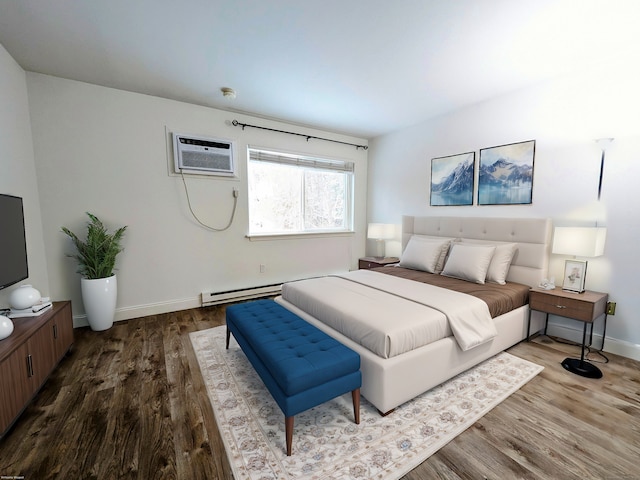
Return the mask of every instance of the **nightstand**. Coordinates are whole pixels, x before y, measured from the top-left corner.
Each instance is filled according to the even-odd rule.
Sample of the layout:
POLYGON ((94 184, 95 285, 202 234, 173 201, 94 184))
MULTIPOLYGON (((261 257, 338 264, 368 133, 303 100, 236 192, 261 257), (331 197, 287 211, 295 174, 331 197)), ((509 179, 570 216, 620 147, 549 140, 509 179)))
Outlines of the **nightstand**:
POLYGON ((364 257, 359 259, 359 269, 368 269, 386 266, 387 265, 394 264, 399 262, 399 258, 395 257, 364 257))
POLYGON ((552 290, 546 290, 538 288, 532 288, 529 294, 529 315, 527 327, 527 340, 530 334, 531 311, 536 310, 546 313, 545 334, 547 327, 549 314, 552 314, 584 322, 581 355, 581 359, 567 358, 562 363, 562 367, 571 372, 588 378, 602 378, 602 373, 598 367, 584 360, 584 356, 586 340, 587 327, 590 323, 590 346, 593 332, 593 322, 604 314, 603 347, 606 330, 608 294, 604 293, 589 291, 578 293, 563 291, 560 287, 552 290))

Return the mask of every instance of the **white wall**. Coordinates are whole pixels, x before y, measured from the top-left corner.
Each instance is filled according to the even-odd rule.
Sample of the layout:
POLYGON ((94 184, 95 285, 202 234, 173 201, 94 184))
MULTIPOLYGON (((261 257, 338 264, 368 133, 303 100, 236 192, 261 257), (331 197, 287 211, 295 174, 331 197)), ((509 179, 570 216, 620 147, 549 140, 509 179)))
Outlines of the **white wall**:
POLYGON ((76 324, 82 323, 83 310, 76 264, 64 254, 71 252, 70 243, 59 227, 65 226, 84 236, 87 211, 96 214, 111 228, 127 225, 123 252, 116 262, 119 292, 116 320, 199 306, 199 293, 205 291, 218 291, 269 284, 315 275, 357 268, 357 258, 363 255, 367 174, 367 152, 349 146, 249 128, 244 130, 226 123, 235 118, 242 122, 361 144, 364 140, 212 109, 28 72, 27 81, 47 259, 52 299, 72 299, 76 324), (251 241, 245 237, 248 224, 246 166, 247 145, 350 160, 356 162, 355 235, 251 241), (205 222, 217 227, 225 226, 232 211, 234 186, 239 189, 238 209, 231 228, 224 232, 213 232, 200 227, 190 215, 181 177, 169 175, 170 135, 174 131, 236 140, 238 149, 239 178, 189 177, 187 182, 194 209, 205 222), (266 265, 266 272, 260 273, 260 264, 266 265))
MULTIPOLYGON (((586 72, 478 104, 456 112, 373 140, 370 144, 368 219, 376 222, 399 223, 401 214, 521 217, 551 217, 556 225, 607 226, 606 256, 588 261, 587 289, 609 292, 611 301, 617 302, 616 316, 609 317, 605 349, 640 359, 640 298, 638 294, 640 262, 635 243, 640 234, 640 214, 637 208, 640 173, 640 125, 637 120, 640 107, 639 73, 633 71, 608 69, 599 64, 599 72, 586 72), (534 172, 533 205, 523 206, 429 207, 431 158, 475 150, 477 163, 480 148, 536 139, 534 172), (612 136, 616 140, 607 152, 601 201, 596 202, 601 152, 593 139, 612 136)), ((581 340, 582 323, 555 319, 556 332, 581 340)), ((560 285, 565 257, 552 254, 550 271, 560 285)), ((601 320, 596 326, 596 331, 603 329, 601 320)))
POLYGON ((22 197, 25 216, 25 224, 29 270, 29 278, 0 292, 0 308, 9 308, 9 293, 21 285, 32 284, 46 297, 49 293, 49 288, 42 232, 40 209, 28 106, 27 88, 24 71, 0 44, 0 193, 13 195, 22 197))

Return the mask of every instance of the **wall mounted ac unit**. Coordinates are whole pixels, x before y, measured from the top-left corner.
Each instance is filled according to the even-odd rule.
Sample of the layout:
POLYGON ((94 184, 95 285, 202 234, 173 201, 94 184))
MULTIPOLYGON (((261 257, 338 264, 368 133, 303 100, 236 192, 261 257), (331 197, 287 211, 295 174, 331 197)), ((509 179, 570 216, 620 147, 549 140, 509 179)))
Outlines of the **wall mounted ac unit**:
POLYGON ((174 160, 176 173, 185 172, 183 173, 212 175, 219 176, 236 176, 234 157, 234 142, 226 140, 174 133, 173 137, 174 149, 174 160))

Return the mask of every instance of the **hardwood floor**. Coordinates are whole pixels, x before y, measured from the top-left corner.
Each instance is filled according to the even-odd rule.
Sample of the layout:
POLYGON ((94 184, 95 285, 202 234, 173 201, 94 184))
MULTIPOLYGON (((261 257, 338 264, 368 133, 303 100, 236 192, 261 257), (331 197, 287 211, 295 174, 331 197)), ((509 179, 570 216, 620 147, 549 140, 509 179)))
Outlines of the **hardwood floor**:
MULTIPOLYGON (((187 333, 224 324, 224 306, 217 306, 118 322, 106 332, 76 329, 74 350, 64 360, 8 434, 0 442, 0 476, 22 476, 26 479, 224 479, 233 478, 187 333)), ((579 356, 579 348, 541 338, 514 346, 509 352, 545 366, 543 372, 405 477, 406 480, 449 479, 640 479, 640 363, 608 354, 609 364, 599 364, 605 375, 601 380, 585 379, 565 371, 559 363, 567 356, 579 356)))

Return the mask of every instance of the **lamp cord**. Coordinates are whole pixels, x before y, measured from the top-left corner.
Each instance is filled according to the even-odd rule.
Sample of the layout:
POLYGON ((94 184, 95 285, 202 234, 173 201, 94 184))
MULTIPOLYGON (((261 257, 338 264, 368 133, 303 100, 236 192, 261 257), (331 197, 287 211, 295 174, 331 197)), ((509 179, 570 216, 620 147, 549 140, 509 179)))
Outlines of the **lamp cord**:
MULTIPOLYGON (((585 360, 595 363, 601 363, 605 364, 609 362, 608 358, 601 349, 596 349, 589 345, 585 345, 585 349, 586 351, 585 356, 585 360), (604 361, 595 360, 588 358, 589 354, 593 353, 598 355, 604 359, 604 361)), ((558 343, 571 346, 579 347, 583 346, 579 343, 565 340, 555 336, 545 335, 549 338, 558 343)))
POLYGON ((221 232, 227 230, 231 225, 233 221, 235 215, 237 204, 237 196, 234 191, 234 201, 231 216, 227 225, 223 228, 216 228, 206 224, 200 220, 193 210, 189 194, 185 177, 181 168, 180 172, 183 182, 188 205, 190 212, 196 221, 203 227, 216 232, 221 232))
POLYGON ((592 350, 590 346, 587 346, 586 349, 587 349, 587 353, 585 354, 585 358, 593 363, 601 363, 605 364, 609 362, 608 356, 604 355, 604 354, 602 350, 592 350), (596 360, 588 358, 589 354, 591 354, 592 353, 596 354, 603 358, 603 361, 596 360))

